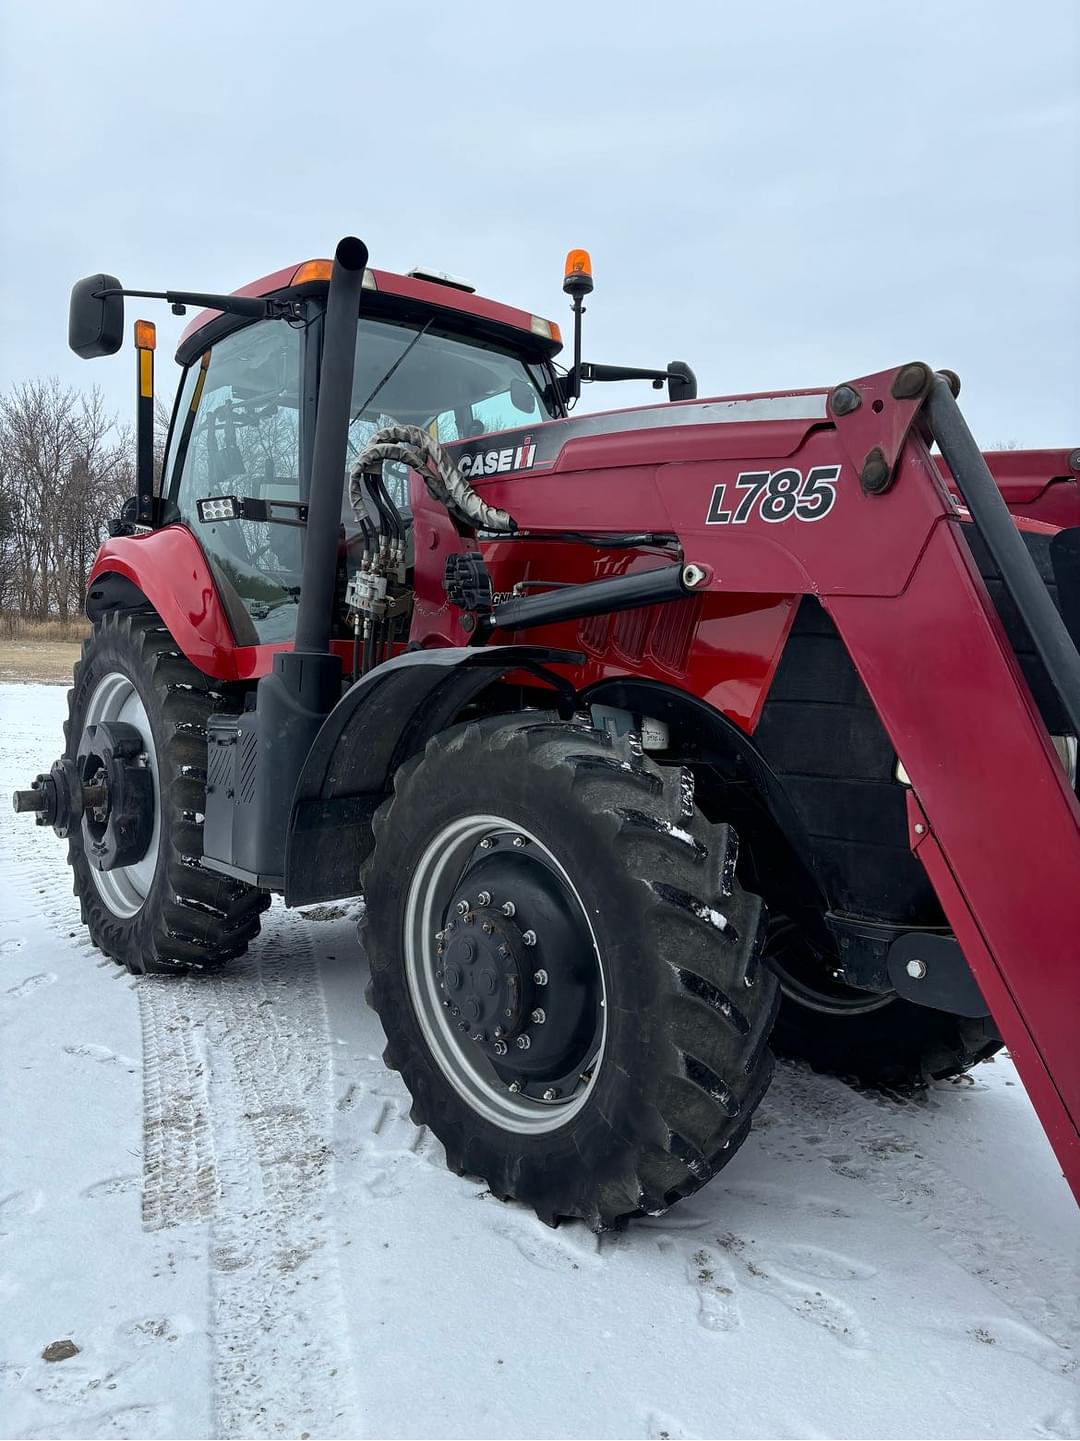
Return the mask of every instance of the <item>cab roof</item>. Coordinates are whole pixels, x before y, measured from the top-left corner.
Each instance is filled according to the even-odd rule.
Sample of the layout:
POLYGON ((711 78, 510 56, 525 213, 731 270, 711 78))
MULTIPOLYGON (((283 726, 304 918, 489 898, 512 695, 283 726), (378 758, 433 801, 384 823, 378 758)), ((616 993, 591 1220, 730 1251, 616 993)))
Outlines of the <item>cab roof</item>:
MULTIPOLYGON (((366 269, 363 288, 367 294, 399 298, 403 301, 474 319, 485 329, 492 327, 519 332, 538 356, 550 358, 561 349, 562 340, 558 325, 528 312, 485 298, 452 285, 381 270, 366 269)), ((329 260, 302 262, 268 274, 232 292, 239 296, 261 297, 295 289, 299 292, 325 290, 331 265, 329 260)), ((222 312, 208 308, 198 313, 185 328, 177 347, 176 358, 181 363, 188 364, 203 347, 201 333, 222 317, 222 312)), ((215 326, 205 339, 208 344, 220 334, 215 326)))

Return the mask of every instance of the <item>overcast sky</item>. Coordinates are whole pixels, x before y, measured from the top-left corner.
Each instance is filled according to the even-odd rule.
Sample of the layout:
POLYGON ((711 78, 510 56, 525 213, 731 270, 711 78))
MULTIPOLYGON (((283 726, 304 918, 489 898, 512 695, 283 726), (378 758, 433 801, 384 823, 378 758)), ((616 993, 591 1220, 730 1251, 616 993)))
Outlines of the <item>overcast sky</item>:
MULTIPOLYGON (((1077 0, 907 0, 903 3, 585 3, 297 3, 187 0, 171 5, 0 0, 0 266, 4 299, 0 385, 48 373, 83 387, 97 382, 126 419, 133 415, 133 352, 87 364, 66 350, 68 289, 78 276, 105 269, 132 287, 229 289, 291 262, 329 253, 344 232, 362 236, 377 267, 404 271, 418 262, 469 277, 482 293, 567 322, 561 263, 569 246, 590 248, 597 281, 586 322, 585 358, 636 365, 690 360, 705 395, 828 384, 917 358, 960 372, 966 415, 983 444, 1080 445, 1080 6, 1077 0)), ((129 302, 159 325, 160 360, 168 363, 180 326, 162 304, 129 302)), ((649 401, 647 387, 603 388, 611 404, 649 401)), ((162 363, 158 389, 172 397, 171 364, 162 363)))

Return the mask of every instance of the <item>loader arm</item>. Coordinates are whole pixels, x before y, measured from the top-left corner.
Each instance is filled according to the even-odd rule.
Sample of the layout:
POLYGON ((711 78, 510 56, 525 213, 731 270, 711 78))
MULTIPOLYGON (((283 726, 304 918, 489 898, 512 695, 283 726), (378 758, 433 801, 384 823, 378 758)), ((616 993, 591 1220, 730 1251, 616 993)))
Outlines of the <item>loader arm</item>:
MULTIPOLYGON (((707 569, 705 588, 719 596, 815 595, 829 612, 912 783, 910 843, 922 862, 1074 1190, 1080 1195, 1080 1062, 1075 1049, 1080 1020, 1080 809, 964 536, 961 516, 930 451, 933 377, 927 366, 907 366, 852 382, 831 392, 816 425, 759 402, 760 420, 701 428, 694 458, 664 463, 646 435, 579 437, 564 446, 545 471, 480 484, 486 500, 514 511, 520 526, 536 536, 569 506, 578 529, 608 529, 613 512, 624 529, 677 534, 685 557, 707 569)), ((1075 729, 1080 660, 1066 635, 1066 675, 1050 670, 1075 729)), ((554 626, 532 635, 550 644, 574 644, 571 628, 554 626)), ((1003 501, 987 475, 999 516, 1013 530, 1003 501)), ((971 450, 977 451, 950 397, 949 403, 971 450)), ((1055 613, 1055 644, 1065 634, 1055 613)))

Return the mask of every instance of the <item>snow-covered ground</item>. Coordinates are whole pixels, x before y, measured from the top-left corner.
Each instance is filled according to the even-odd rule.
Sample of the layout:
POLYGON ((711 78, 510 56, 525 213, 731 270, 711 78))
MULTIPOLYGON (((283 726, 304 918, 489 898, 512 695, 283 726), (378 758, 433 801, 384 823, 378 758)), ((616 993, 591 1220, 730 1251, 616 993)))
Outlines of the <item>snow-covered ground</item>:
POLYGON ((295 915, 275 906, 252 956, 215 980, 131 980, 90 948, 80 928, 60 842, 7 811, 4 796, 57 754, 66 695, 61 687, 2 686, 0 706, 0 1433, 21 1437, 951 1437, 1078 1436, 1080 1229, 1075 1208, 1013 1067, 1005 1057, 913 1104, 875 1099, 789 1065, 781 1068, 750 1140, 717 1182, 670 1214, 599 1241, 577 1224, 552 1231, 443 1168, 439 1143, 410 1123, 405 1089, 380 1063, 381 1030, 362 1000, 364 977, 349 906, 295 915), (66 1360, 45 1361, 43 1350, 67 1339, 80 1349, 66 1360))

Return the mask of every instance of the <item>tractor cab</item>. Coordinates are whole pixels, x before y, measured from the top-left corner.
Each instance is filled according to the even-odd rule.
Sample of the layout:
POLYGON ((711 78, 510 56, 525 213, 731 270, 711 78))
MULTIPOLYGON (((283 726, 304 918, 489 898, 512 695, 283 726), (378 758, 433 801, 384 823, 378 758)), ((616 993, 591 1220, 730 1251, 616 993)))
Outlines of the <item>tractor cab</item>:
MULTIPOLYGON (((300 590, 303 528, 309 492, 329 262, 316 261, 257 281, 246 293, 296 302, 297 316, 289 323, 205 311, 194 320, 180 342, 177 358, 183 367, 163 473, 164 520, 185 524, 200 541, 240 644, 287 641, 293 634, 300 590)), ((360 537, 345 491, 348 472, 374 432, 391 423, 420 427, 445 445, 565 416, 563 389, 552 363, 562 343, 557 326, 546 320, 476 297, 464 282, 431 278, 430 273, 401 276, 367 270, 356 337, 346 464, 342 472, 343 524, 353 571, 360 537)), ((393 500, 408 521, 408 489, 406 468, 397 466, 386 475, 393 500)))

